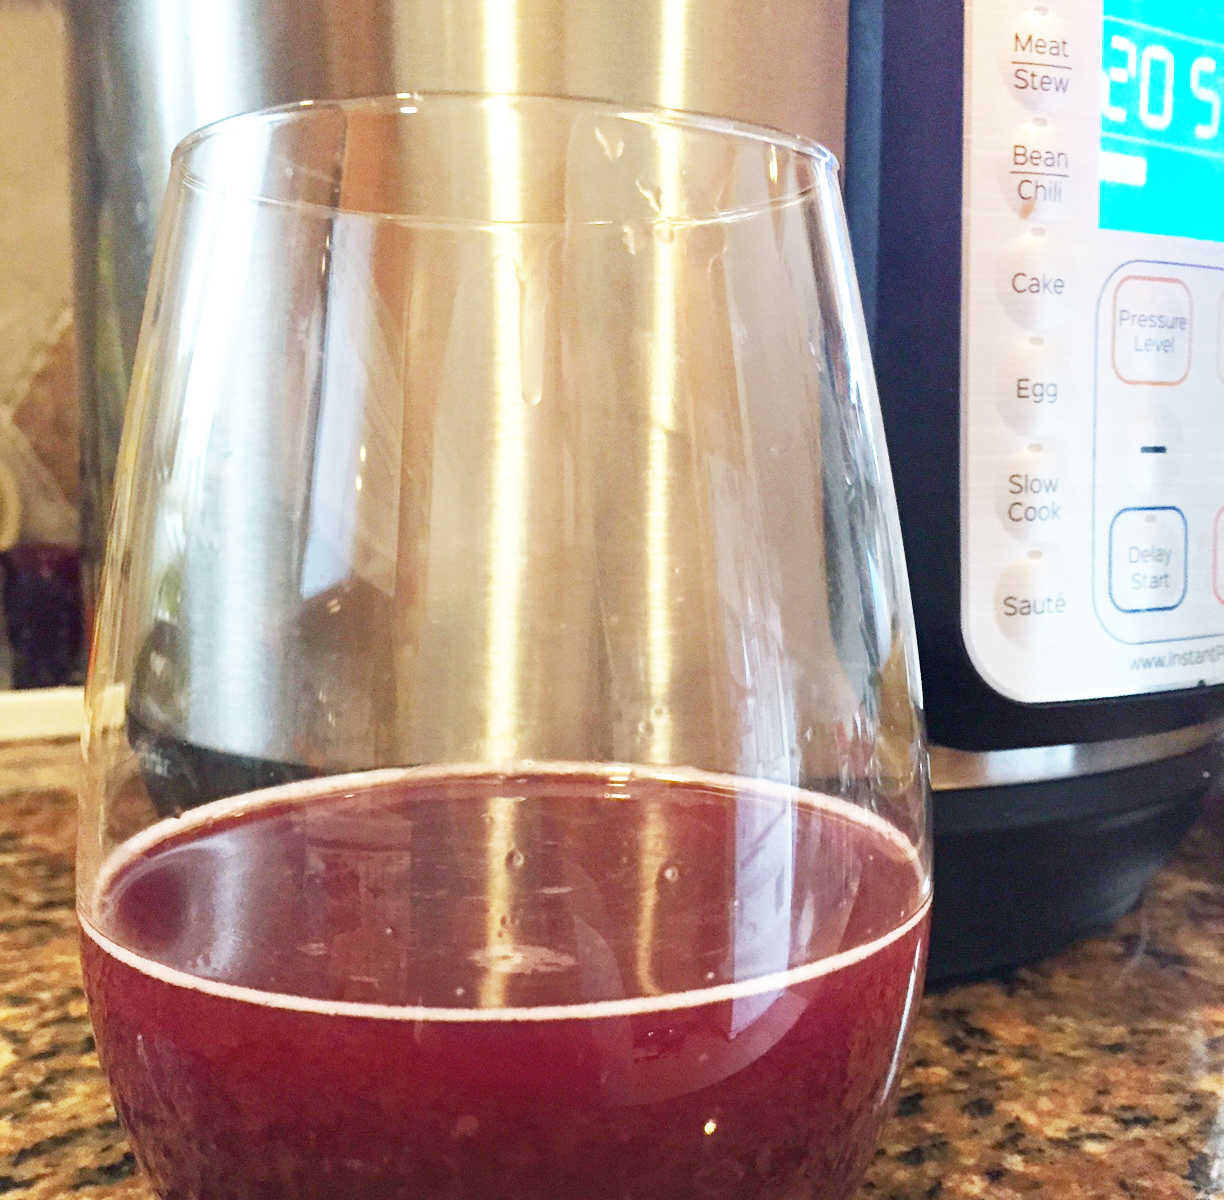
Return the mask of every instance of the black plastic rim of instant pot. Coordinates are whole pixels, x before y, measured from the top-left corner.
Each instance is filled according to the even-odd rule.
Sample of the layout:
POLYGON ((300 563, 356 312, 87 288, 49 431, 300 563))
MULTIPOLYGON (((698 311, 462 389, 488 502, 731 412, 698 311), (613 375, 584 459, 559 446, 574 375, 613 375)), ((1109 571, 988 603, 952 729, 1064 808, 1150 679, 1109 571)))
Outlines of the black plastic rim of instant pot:
POLYGON ((1135 906, 1150 878, 1166 861, 1201 812, 1204 798, 1217 779, 1221 750, 1216 742, 1163 761, 1097 774, 1029 784, 935 792, 934 900, 928 982, 939 984, 1043 959, 1082 937, 1106 928, 1135 906))

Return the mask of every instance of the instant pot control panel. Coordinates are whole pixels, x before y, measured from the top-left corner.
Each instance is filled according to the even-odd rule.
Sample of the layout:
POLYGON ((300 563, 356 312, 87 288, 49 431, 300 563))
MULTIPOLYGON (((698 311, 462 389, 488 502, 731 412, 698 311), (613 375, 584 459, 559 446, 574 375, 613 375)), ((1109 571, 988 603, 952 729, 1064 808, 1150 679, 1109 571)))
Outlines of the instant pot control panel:
POLYGON ((1032 704, 1194 689, 1224 682, 1224 5, 1210 0, 1052 0, 1039 4, 970 0, 965 4, 960 293, 960 631, 972 666, 1001 697, 1032 704))

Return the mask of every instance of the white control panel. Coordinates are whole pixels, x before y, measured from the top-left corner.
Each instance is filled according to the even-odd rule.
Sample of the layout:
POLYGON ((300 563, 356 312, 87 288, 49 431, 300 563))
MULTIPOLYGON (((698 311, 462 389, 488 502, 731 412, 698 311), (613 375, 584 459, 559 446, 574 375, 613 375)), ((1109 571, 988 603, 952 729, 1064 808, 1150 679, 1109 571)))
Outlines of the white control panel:
POLYGON ((998 692, 1021 702, 1059 702, 1224 683, 1224 102, 1224 15, 1191 0, 1051 0, 1047 3, 966 0, 962 278, 962 629, 976 669, 998 692))

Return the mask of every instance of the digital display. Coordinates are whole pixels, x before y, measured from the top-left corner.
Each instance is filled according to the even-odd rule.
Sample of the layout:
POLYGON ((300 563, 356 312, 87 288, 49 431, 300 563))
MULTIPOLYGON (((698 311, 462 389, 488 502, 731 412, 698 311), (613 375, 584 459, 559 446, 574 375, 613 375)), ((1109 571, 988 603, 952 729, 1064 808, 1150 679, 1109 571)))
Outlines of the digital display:
POLYGON ((1105 0, 1102 51, 1100 185, 1100 227, 1224 242, 1224 2, 1212 0, 1105 0))

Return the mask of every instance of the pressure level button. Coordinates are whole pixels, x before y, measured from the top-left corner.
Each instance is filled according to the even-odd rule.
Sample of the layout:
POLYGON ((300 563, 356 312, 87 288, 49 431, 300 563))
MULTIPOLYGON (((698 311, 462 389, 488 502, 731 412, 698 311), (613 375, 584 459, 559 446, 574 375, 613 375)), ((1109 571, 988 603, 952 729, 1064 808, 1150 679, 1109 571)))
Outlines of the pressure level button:
POLYGON ((1189 288, 1180 279, 1141 275, 1130 275, 1122 279, 1114 289, 1112 311, 1112 347, 1113 369, 1118 379, 1127 384, 1174 385, 1181 383, 1189 373, 1193 322, 1192 300, 1189 288))

